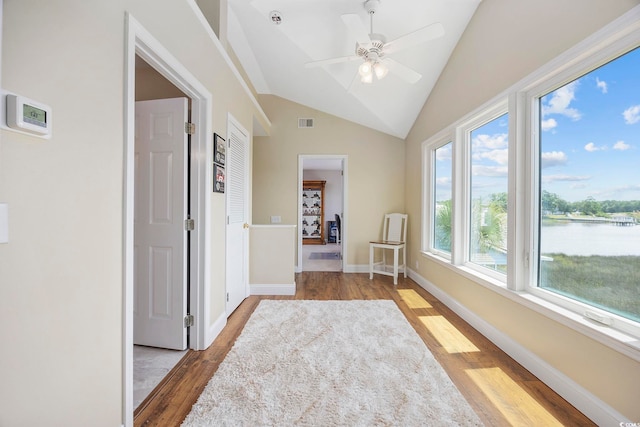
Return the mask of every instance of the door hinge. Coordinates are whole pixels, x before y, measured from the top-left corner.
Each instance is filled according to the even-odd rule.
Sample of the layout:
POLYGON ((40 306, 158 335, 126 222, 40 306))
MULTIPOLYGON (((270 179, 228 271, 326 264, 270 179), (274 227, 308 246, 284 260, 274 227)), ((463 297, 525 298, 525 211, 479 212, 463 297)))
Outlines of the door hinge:
POLYGON ((195 134, 196 128, 196 127, 195 123, 185 122, 185 133, 191 135, 195 134))
POLYGON ((193 231, 195 228, 195 223, 194 219, 188 218, 186 219, 185 220, 185 230, 188 231, 193 231))
POLYGON ((229 294, 227 291, 226 296, 226 301, 229 302, 229 294))
POLYGON ((194 316, 189 314, 184 317, 184 327, 187 328, 193 326, 194 326, 194 316))

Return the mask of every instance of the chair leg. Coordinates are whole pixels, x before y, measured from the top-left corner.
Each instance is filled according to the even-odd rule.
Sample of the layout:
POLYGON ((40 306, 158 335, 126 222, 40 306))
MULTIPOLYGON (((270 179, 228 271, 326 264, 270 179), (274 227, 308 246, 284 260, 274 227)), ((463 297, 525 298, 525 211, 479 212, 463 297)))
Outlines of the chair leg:
POLYGON ((406 248, 404 248, 402 249, 403 255, 403 265, 404 277, 407 278, 407 273, 406 256, 406 248))
POLYGON ((370 245, 369 256, 369 277, 371 281, 373 278, 373 271, 374 253, 374 249, 373 245, 370 245))
POLYGON ((398 275, 398 249, 396 248, 392 251, 394 252, 394 256, 393 273, 394 285, 397 285, 398 275))

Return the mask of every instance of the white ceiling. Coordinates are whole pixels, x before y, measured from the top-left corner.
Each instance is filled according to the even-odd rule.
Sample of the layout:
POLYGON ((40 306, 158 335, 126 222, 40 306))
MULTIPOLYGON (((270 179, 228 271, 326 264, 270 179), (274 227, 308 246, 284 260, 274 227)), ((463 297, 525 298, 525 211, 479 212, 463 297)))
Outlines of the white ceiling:
POLYGON ((389 55, 392 59, 420 73, 423 77, 412 85, 391 72, 382 80, 366 85, 357 80, 352 84, 361 60, 309 68, 304 63, 335 57, 351 56, 355 54, 355 39, 341 19, 342 14, 358 14, 366 28, 370 27, 369 17, 362 0, 228 0, 228 40, 258 93, 275 95, 401 138, 406 137, 460 37, 481 0, 382 0, 373 18, 373 31, 384 35, 390 41, 439 21, 444 27, 444 36, 389 55), (283 19, 280 25, 275 25, 270 18, 270 11, 278 11, 283 19))

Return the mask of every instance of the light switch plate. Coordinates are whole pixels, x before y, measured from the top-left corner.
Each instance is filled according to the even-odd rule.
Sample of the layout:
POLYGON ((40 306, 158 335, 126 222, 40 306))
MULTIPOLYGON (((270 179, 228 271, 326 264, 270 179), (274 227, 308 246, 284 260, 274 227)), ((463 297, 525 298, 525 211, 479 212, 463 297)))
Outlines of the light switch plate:
POLYGON ((281 216, 271 216, 271 222, 272 224, 281 223, 281 216))

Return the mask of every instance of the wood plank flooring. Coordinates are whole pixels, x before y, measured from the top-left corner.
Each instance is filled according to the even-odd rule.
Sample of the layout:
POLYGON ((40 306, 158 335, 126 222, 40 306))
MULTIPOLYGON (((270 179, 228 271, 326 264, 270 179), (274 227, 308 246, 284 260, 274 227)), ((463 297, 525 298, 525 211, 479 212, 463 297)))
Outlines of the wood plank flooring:
POLYGON ((206 351, 190 351, 172 373, 139 408, 134 415, 134 426, 179 426, 233 344, 261 299, 301 299, 324 300, 376 299, 394 300, 400 309, 484 423, 488 426, 538 426, 542 425, 595 426, 590 420, 436 299, 410 279, 399 277, 397 287, 393 286, 391 277, 375 275, 370 281, 367 274, 347 274, 331 272, 305 272, 296 275, 297 293, 292 297, 264 297, 252 296, 246 299, 229 318, 226 327, 206 351))

